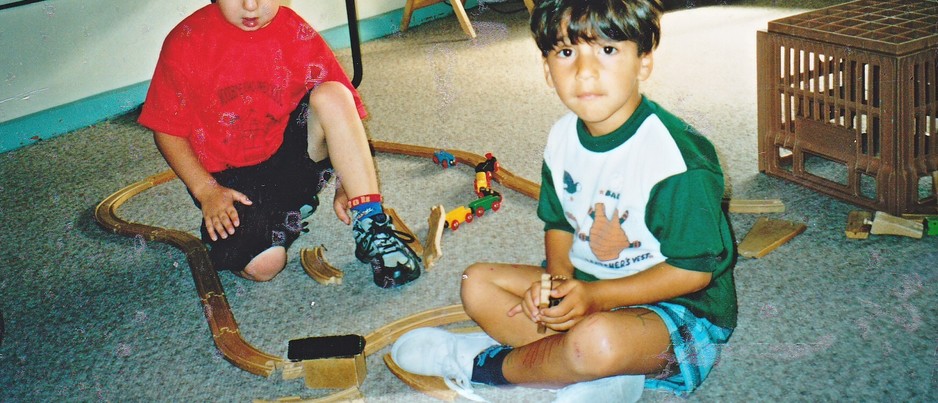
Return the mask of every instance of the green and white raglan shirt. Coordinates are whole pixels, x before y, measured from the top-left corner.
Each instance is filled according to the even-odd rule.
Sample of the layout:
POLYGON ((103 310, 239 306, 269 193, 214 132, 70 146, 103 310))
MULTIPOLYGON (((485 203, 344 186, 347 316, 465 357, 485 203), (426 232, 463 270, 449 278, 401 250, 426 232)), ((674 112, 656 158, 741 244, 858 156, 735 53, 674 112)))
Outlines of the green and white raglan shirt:
POLYGON ((696 315, 724 328, 735 328, 737 310, 735 288, 732 272, 735 254, 734 240, 721 205, 724 188, 723 175, 713 145, 688 125, 644 97, 641 104, 625 124, 614 132, 593 138, 575 114, 569 113, 552 126, 545 149, 538 215, 545 223, 545 230, 558 229, 575 234, 569 257, 577 270, 597 279, 621 278, 642 271, 662 262, 682 269, 712 273, 712 282, 703 290, 668 301, 685 306, 696 315))

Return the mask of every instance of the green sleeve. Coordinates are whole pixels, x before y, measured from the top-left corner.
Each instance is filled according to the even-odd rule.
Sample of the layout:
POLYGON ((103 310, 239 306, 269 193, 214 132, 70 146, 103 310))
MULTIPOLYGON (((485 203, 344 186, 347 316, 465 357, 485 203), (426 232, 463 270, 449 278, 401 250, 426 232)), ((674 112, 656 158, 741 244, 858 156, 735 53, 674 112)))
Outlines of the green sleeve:
POLYGON ((646 213, 646 222, 650 230, 661 243, 661 252, 666 258, 666 262, 673 266, 693 271, 710 272, 722 271, 731 259, 733 248, 731 235, 729 234, 721 204, 724 191, 724 182, 721 173, 703 169, 695 169, 670 177, 659 183, 653 188, 646 213))
POLYGON ((562 206, 555 190, 550 170, 545 161, 542 165, 542 174, 540 192, 538 203, 537 212, 538 217, 545 222, 544 230, 558 229, 573 233, 574 230, 565 217, 562 206))

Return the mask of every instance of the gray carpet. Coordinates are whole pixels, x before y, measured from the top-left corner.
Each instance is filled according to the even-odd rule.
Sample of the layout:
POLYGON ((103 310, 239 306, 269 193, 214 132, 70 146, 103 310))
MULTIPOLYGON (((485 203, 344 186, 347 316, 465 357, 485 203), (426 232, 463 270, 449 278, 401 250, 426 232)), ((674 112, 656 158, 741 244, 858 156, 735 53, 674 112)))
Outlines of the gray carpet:
MULTIPOLYGON (((694 8, 667 13, 654 73, 643 92, 695 126, 715 143, 727 174, 730 196, 746 199, 779 198, 787 205, 787 212, 766 216, 804 222, 808 231, 761 259, 740 259, 736 272, 740 306, 739 326, 719 365, 690 401, 936 401, 938 361, 936 299, 937 238, 872 237, 864 241, 846 240, 843 231, 850 205, 758 173, 756 155, 755 30, 764 29, 767 21, 803 10, 735 5, 694 8)), ((246 401, 293 396, 316 398, 332 392, 306 389, 301 380, 264 379, 241 370, 224 360, 214 346, 184 255, 170 246, 107 233, 93 222, 92 210, 98 202, 121 187, 166 169, 148 134, 130 115, 0 156, 0 306, 6 325, 0 352, 0 401, 246 401)), ((537 181, 547 129, 565 110, 544 81, 539 56, 527 32, 524 13, 505 15, 477 8, 469 13, 479 37, 468 41, 452 18, 437 21, 364 45, 364 78, 360 90, 371 115, 365 125, 375 139, 494 154, 512 172, 537 181)), ((502 209, 443 236, 443 259, 415 283, 392 291, 373 286, 366 266, 354 260, 350 232, 327 210, 312 216, 312 231, 294 244, 288 269, 271 283, 255 284, 222 273, 221 279, 245 340, 264 351, 285 357, 287 340, 307 336, 370 332, 386 323, 426 309, 457 303, 459 275, 466 266, 478 260, 539 264, 544 248, 534 200, 501 188, 506 198, 502 209), (298 249, 324 244, 328 260, 346 272, 344 285, 322 286, 308 278, 299 266, 298 249)), ((471 200, 472 170, 467 167, 443 170, 420 158, 380 155, 376 158, 386 200, 420 237, 425 233, 431 205, 458 206, 471 200)), ((118 213, 131 220, 195 232, 199 215, 178 181, 152 189, 128 202, 118 213)), ((370 357, 362 394, 374 402, 432 402, 393 377, 379 360, 387 349, 370 357)), ((542 402, 551 399, 548 392, 522 388, 501 389, 481 387, 481 394, 496 402, 542 402)), ((739 240, 759 216, 733 213, 731 219, 739 240)), ((683 400, 661 392, 645 391, 642 401, 683 400)))

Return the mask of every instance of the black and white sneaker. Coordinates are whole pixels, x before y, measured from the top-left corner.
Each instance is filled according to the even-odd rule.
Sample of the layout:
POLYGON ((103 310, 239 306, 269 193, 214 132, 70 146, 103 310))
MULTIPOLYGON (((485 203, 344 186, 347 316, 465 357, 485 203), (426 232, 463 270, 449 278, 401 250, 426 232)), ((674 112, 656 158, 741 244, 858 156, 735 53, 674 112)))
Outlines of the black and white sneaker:
POLYGON ((421 273, 421 260, 407 243, 414 240, 409 234, 395 230, 391 217, 382 212, 371 217, 355 220, 353 227, 353 235, 356 242, 356 257, 361 261, 372 265, 375 284, 383 288, 391 288, 403 285, 418 278, 421 273))

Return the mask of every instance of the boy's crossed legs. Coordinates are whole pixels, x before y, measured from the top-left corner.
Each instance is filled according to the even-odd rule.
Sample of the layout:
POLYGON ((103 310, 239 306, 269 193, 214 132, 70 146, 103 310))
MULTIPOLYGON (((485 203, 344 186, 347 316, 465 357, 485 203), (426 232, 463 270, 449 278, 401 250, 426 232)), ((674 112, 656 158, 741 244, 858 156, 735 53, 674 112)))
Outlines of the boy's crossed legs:
POLYGON ((569 401, 572 395, 576 401, 588 401, 591 393, 601 393, 603 401, 635 401, 641 394, 645 374, 655 374, 672 369, 673 363, 670 332, 660 316, 645 308, 627 308, 587 315, 566 332, 547 331, 544 335, 537 333, 537 324, 523 313, 509 316, 507 312, 522 302, 522 297, 533 284, 539 283, 543 269, 536 266, 478 263, 466 269, 462 281, 462 299, 466 312, 491 338, 486 340, 482 335, 457 336, 438 329, 422 328, 400 337, 392 349, 392 357, 401 368, 422 375, 443 376, 452 387, 468 398, 479 398, 471 392, 469 381, 494 385, 523 384, 530 386, 557 387, 572 385, 558 392, 558 401, 569 401), (593 388, 576 388, 587 384, 576 384, 594 380, 604 383, 593 388))
POLYGON ((533 284, 539 282, 544 269, 533 266, 478 263, 467 268, 462 281, 462 299, 467 314, 488 334, 501 343, 515 347, 505 358, 502 368, 505 379, 513 384, 529 384, 547 386, 560 386, 621 374, 655 374, 667 368, 670 345, 669 331, 659 316, 644 308, 628 308, 607 312, 597 312, 584 317, 567 332, 560 333, 549 329, 544 335, 537 333, 535 321, 521 313, 508 317, 507 312, 520 303, 523 295, 533 284))

